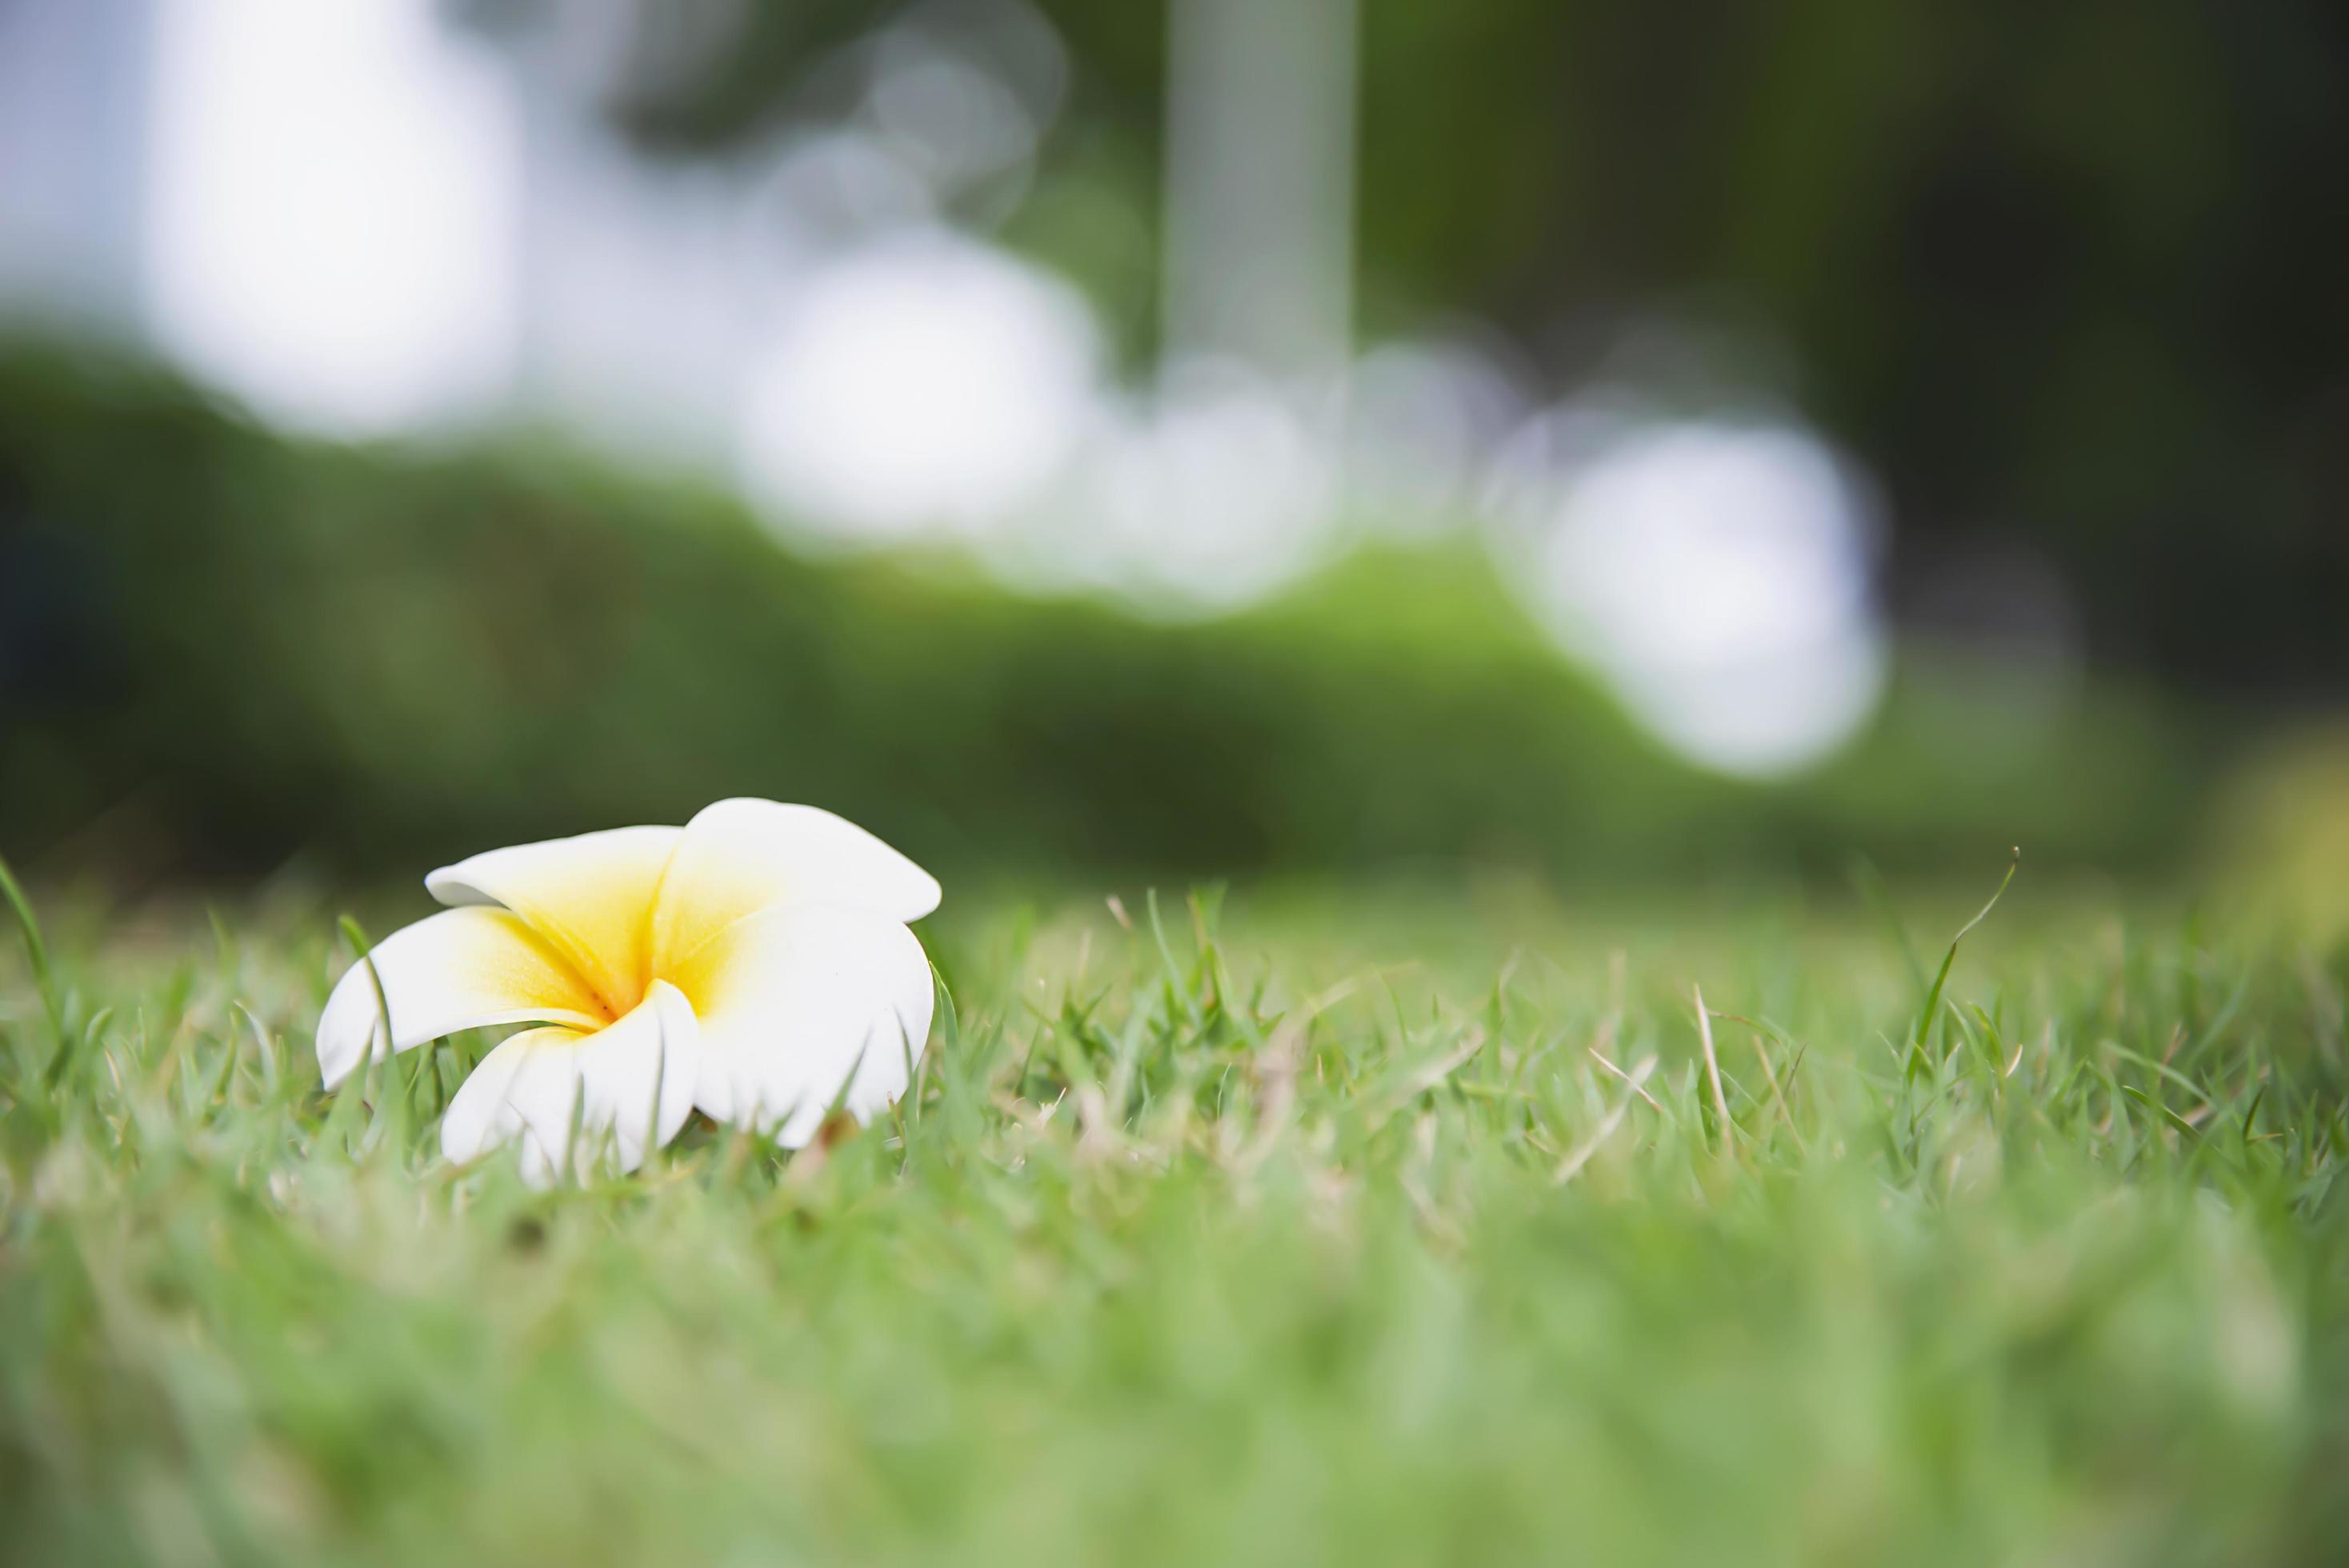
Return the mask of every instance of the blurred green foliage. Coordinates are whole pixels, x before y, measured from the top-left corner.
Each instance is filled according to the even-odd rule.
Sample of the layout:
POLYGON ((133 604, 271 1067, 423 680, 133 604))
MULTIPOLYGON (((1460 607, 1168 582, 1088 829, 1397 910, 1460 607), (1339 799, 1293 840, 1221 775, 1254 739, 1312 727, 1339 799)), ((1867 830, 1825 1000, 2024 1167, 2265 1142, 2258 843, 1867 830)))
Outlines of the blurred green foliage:
POLYGON ((305 850, 345 870, 413 869, 433 855, 626 821, 675 820, 730 792, 815 801, 843 811, 944 869, 1178 874, 1522 865, 1571 880, 1841 872, 1855 851, 1890 867, 1995 866, 2017 841, 2039 856, 2122 868, 2164 864, 2186 849, 2219 753, 2210 727, 2110 685, 2092 685, 2059 732, 2003 748, 2000 711, 1971 711, 1927 658, 1907 659, 1881 722, 1847 758, 1803 782, 1764 788, 1702 776, 1661 753, 1536 631, 1471 545, 1355 555, 1259 609, 1210 623, 1156 624, 1096 603, 1015 597, 955 561, 812 560, 790 553, 730 500, 617 480, 588 461, 521 442, 445 455, 305 446, 264 433, 171 382, 119 364, 26 351, 0 358, 0 823, 9 851, 52 873, 121 859, 129 873, 261 870, 305 850))
MULTIPOLYGON (((2061 574, 2097 656, 2212 688, 2340 693, 2349 677, 2338 608, 2349 587, 2349 292, 2339 285, 2349 241, 2349 9, 2324 1, 2073 0, 2060 6, 1903 0, 1674 0, 1668 4, 1361 0, 1357 258, 1361 329, 1369 338, 1489 328, 1549 391, 1620 377, 1665 399, 1756 396, 1795 404, 1884 480, 1896 515, 1890 573, 1896 603, 1930 617, 1952 570, 2023 552, 2061 574)), ((1169 4, 1034 0, 1069 51, 1071 87, 1028 200, 1003 234, 1082 283, 1137 363, 1150 351, 1169 4)), ((842 51, 876 27, 987 9, 949 0, 849 0, 749 9, 737 46, 677 68, 678 0, 640 7, 636 50, 659 67, 610 110, 638 138, 668 152, 734 144, 832 110, 842 51)))

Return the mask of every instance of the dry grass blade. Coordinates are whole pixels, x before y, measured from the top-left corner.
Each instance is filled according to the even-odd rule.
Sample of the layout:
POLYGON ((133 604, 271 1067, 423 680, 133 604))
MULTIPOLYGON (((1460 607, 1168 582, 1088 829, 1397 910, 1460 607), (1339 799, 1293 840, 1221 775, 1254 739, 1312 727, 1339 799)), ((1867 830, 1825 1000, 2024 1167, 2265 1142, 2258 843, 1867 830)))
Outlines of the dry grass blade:
POLYGON ((1277 1026, 1256 1061, 1255 1074, 1263 1094, 1253 1135, 1234 1161, 1244 1171, 1255 1170, 1267 1156, 1288 1123, 1294 1103, 1297 1075, 1301 1066, 1304 1039, 1315 1017, 1359 990, 1366 977, 1354 975, 1335 985, 1299 1006, 1277 1026))
POLYGON ((1642 1085, 1657 1068, 1657 1058, 1651 1056, 1643 1059, 1626 1078, 1630 1091, 1608 1114, 1595 1130, 1563 1158, 1553 1172, 1553 1184, 1561 1186, 1571 1181, 1597 1151, 1619 1127, 1628 1113, 1633 1094, 1648 1099, 1642 1085))
POLYGON ((1692 995, 1712 1099, 1717 1115, 1723 1140, 1725 1145, 1730 1137, 1730 1114, 1726 1104, 1710 1020, 1711 1016, 1704 1003, 1700 987, 1692 986, 1692 995))
POLYGON ((1633 1091, 1661 1113, 1663 1108, 1642 1086, 1646 1073, 1642 1072, 1636 1078, 1605 1056, 1595 1047, 1588 1047, 1588 1052, 1598 1064, 1609 1073, 1630 1085, 1633 1091))

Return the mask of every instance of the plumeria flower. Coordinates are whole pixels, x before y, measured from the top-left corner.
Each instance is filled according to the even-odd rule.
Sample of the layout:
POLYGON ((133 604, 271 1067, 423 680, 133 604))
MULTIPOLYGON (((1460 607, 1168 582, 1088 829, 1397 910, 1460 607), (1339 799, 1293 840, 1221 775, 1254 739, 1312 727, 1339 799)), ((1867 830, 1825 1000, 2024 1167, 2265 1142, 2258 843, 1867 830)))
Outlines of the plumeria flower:
POLYGON ((907 924, 936 908, 941 890, 931 876, 874 835, 819 808, 739 798, 706 808, 685 827, 631 827, 484 852, 430 873, 425 885, 448 909, 392 934, 339 979, 321 1016, 316 1045, 326 1086, 334 1089, 367 1059, 472 1028, 534 1023, 495 1046, 457 1091, 442 1121, 443 1153, 462 1163, 519 1138, 525 1173, 541 1181, 609 1148, 625 1170, 678 1134, 692 1110, 802 1146, 836 1104, 864 1119, 901 1094, 929 1033, 934 998, 927 958, 907 924))

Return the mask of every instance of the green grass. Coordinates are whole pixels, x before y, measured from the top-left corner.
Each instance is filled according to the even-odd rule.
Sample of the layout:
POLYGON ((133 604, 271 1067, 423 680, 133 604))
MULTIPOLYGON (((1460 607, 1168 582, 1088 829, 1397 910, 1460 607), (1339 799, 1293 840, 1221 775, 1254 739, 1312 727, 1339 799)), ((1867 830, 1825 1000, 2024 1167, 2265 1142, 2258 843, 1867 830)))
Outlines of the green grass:
POLYGON ((16 1562, 562 1563, 2337 1562, 2349 1538, 2349 1244, 2340 951, 2085 904, 2033 905, 2029 874, 1961 954, 1920 1044, 1918 1013, 1963 900, 1909 957, 1880 923, 1781 907, 1561 913, 1516 899, 1245 899, 1027 913, 949 908, 926 934, 955 997, 899 1119, 796 1159, 698 1127, 637 1177, 533 1193, 503 1168, 452 1171, 434 1153, 432 1117, 483 1038, 410 1056, 368 1106, 318 1093, 307 1036, 336 959, 330 908, 109 918, 53 900, 48 999, 14 953, 0 984, 0 1554, 16 1562), (1714 1007, 1715 1093, 1689 995, 1714 1007))

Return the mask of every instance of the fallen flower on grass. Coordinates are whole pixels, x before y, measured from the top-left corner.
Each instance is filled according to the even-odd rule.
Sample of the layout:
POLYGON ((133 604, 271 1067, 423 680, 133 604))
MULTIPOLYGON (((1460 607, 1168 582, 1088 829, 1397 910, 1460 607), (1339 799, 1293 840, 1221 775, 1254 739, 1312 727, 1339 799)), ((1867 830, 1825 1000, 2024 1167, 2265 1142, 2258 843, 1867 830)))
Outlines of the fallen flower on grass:
POLYGON ((630 827, 483 852, 429 874, 427 889, 450 908, 392 934, 341 976, 322 1014, 316 1043, 325 1086, 334 1089, 367 1060, 475 1027, 534 1023, 494 1047, 457 1091, 442 1121, 443 1153, 461 1163, 519 1138, 525 1173, 541 1181, 608 1147, 624 1170, 677 1135, 693 1110, 802 1146, 836 1104, 862 1120, 901 1094, 928 1035, 934 1001, 928 960, 907 925, 937 907, 938 883, 894 848, 840 817, 812 807, 738 798, 707 807, 685 827, 630 827))

